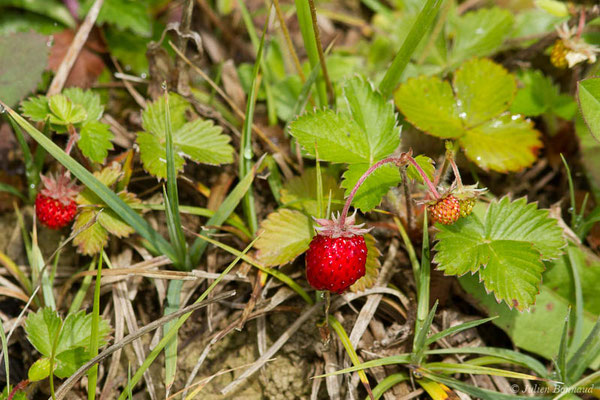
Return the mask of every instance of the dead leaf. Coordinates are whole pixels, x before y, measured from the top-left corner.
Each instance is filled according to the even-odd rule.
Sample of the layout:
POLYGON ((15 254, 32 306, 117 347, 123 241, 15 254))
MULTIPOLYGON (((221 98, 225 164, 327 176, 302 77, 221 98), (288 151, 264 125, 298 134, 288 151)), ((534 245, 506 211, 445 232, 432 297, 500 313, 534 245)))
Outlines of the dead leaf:
MULTIPOLYGON (((91 34, 73 66, 64 87, 76 86, 84 88, 89 88, 94 84, 105 67, 103 60, 97 53, 105 51, 105 47, 97 36, 98 35, 91 34)), ((75 31, 68 29, 53 35, 54 42, 50 51, 49 64, 49 68, 56 73, 72 42, 75 35, 75 31)))

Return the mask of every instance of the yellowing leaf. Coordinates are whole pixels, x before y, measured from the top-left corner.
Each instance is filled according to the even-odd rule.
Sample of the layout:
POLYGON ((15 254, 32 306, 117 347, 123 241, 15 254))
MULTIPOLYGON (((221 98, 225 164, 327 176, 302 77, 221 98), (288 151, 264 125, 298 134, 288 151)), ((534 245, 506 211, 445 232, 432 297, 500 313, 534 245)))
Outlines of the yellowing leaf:
POLYGON ((377 279, 381 265, 379 259, 381 252, 377 247, 375 238, 370 234, 365 234, 364 236, 367 249, 366 271, 364 276, 354 283, 349 289, 353 292, 359 292, 373 287, 377 279))
POLYGON ((257 259, 266 266, 271 266, 282 265, 288 263, 307 250, 314 232, 311 219, 307 216, 299 211, 282 208, 275 212, 270 214, 266 219, 261 222, 260 230, 261 234, 255 245, 258 251, 257 259))
POLYGON ((506 112, 514 99, 515 89, 515 79, 502 67, 487 59, 475 59, 464 63, 454 74, 454 93, 448 82, 442 80, 438 77, 428 77, 424 76, 409 80, 398 88, 395 94, 396 105, 405 115, 407 120, 421 130, 436 137, 457 139, 468 158, 483 169, 501 172, 518 171, 533 164, 542 145, 539 132, 534 129, 532 123, 518 115, 512 115, 506 112))

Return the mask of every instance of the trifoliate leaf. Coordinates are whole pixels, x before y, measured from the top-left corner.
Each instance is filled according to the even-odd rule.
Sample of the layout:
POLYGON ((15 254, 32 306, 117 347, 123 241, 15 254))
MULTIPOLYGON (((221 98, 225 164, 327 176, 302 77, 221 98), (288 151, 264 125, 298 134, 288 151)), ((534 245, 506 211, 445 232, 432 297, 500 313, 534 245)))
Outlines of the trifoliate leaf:
POLYGON ((474 214, 462 219, 451 225, 436 225, 439 230, 436 239, 434 262, 438 264, 438 269, 449 275, 463 275, 469 272, 479 272, 479 276, 488 291, 493 291, 498 301, 504 300, 511 308, 515 307, 519 310, 524 310, 534 303, 535 297, 538 292, 544 265, 542 261, 557 258, 561 253, 561 249, 566 244, 556 220, 548 216, 548 211, 538 209, 535 203, 528 204, 524 198, 512 202, 506 197, 490 205, 482 221, 474 214))
POLYGON ((77 124, 87 120, 87 113, 84 107, 78 104, 73 103, 69 98, 62 94, 56 94, 50 98, 48 104, 51 111, 50 117, 49 119, 51 124, 62 125, 77 124))
POLYGON ((356 76, 348 81, 344 87, 344 95, 348 104, 350 114, 360 127, 366 134, 369 143, 372 160, 378 160, 382 159, 395 151, 400 143, 400 130, 397 125, 396 115, 394 111, 394 106, 392 102, 386 101, 380 93, 374 89, 370 83, 359 76, 356 76))
POLYGON ((592 135, 600 142, 600 78, 592 78, 590 79, 583 80, 578 83, 578 95, 580 108, 585 121, 592 135))
POLYGON ((533 124, 518 115, 511 115, 504 112, 512 101, 515 84, 514 79, 501 67, 486 59, 476 59, 465 63, 455 72, 455 96, 449 84, 436 77, 421 77, 409 80, 398 88, 395 94, 396 105, 405 115, 407 120, 423 131, 439 138, 457 138, 468 158, 482 168, 502 172, 517 171, 530 165, 536 160, 538 151, 542 146, 539 136, 539 132, 533 129, 533 124))
MULTIPOLYGON (((132 0, 105 0, 96 21, 99 24, 108 23, 113 24, 122 30, 129 29, 137 35, 145 37, 149 37, 152 32, 152 26, 150 18, 148 6, 143 2, 132 0)), ((80 16, 86 15, 94 1, 88 0, 82 4, 80 16)))
POLYGON ((451 54, 451 65, 457 65, 462 61, 474 57, 488 56, 498 49, 502 44, 504 40, 511 32, 511 28, 514 22, 512 14, 509 11, 494 7, 495 8, 482 8, 478 10, 466 13, 462 16, 451 20, 451 24, 455 30, 455 34, 451 54))
POLYGON ((304 114, 290 124, 290 134, 295 137, 308 153, 315 156, 315 144, 321 160, 337 163, 355 163, 359 162, 366 163, 370 161, 369 143, 365 133, 354 120, 345 114, 335 112, 331 110, 318 110, 311 113, 304 114))
POLYGON ((516 89, 516 82, 514 76, 498 64, 486 59, 468 61, 463 64, 460 69, 455 72, 453 84, 454 92, 457 99, 457 106, 459 110, 459 116, 464 120, 463 125, 467 128, 476 126, 489 120, 507 110, 515 95, 516 89))
POLYGON ((293 260, 308 249, 311 239, 314 234, 313 226, 310 217, 298 211, 283 208, 271 214, 261 222, 261 234, 255 245, 258 250, 257 258, 262 263, 267 266, 283 265, 293 260))
MULTIPOLYGON (((302 211, 308 215, 318 217, 317 186, 316 168, 306 168, 301 176, 298 176, 286 181, 281 190, 281 195, 280 200, 286 207, 296 209, 302 211)), ((327 208, 329 202, 330 192, 331 194, 331 200, 330 211, 336 211, 341 210, 343 206, 344 193, 339 184, 339 180, 334 176, 328 173, 326 169, 322 168, 322 183, 323 203, 321 209, 324 212, 327 208)))
MULTIPOLYGON (((414 158, 416 162, 426 174, 428 178, 432 181, 434 180, 435 166, 434 161, 430 158, 423 155, 419 155, 414 158)), ((407 174, 408 178, 419 181, 419 182, 423 183, 424 181, 422 176, 412 164, 409 164, 407 168, 407 174)))
MULTIPOLYGON (((48 64, 48 54, 50 49, 47 45, 48 37, 39 34, 34 32, 22 32, 0 36, 0 99, 11 108, 27 95, 35 90, 37 85, 41 81, 43 72, 48 64)), ((7 13, 7 8, 3 8, 2 14, 7 13)))
POLYGON ((50 308, 43 308, 34 313, 30 314, 25 321, 25 326, 24 328, 28 339, 38 352, 47 357, 51 357, 53 344, 60 331, 61 325, 61 319, 56 311, 55 311, 50 308))
MULTIPOLYGON (((368 212, 379 205, 383 197, 391 188, 397 186, 401 181, 401 176, 397 166, 390 163, 381 166, 367 177, 356 193, 352 203, 354 207, 359 209, 363 212, 368 212)), ((346 189, 345 196, 347 197, 363 174, 369 169, 370 165, 366 164, 351 164, 343 175, 343 180, 341 186, 346 189)))
POLYGON ((77 145, 84 156, 97 163, 103 163, 108 155, 108 151, 114 149, 111 141, 114 137, 110 130, 108 125, 97 121, 91 121, 84 124, 79 132, 80 138, 77 143, 77 145))
POLYGON ((377 279, 381 265, 379 259, 381 253, 377 247, 375 238, 370 234, 365 234, 364 237, 367 250, 367 259, 365 267, 366 271, 364 276, 354 283, 349 289, 353 292, 363 291, 372 287, 375 283, 377 279))
POLYGON ((75 104, 80 105, 85 108, 87 115, 86 121, 95 121, 100 119, 104 111, 104 108, 101 103, 100 95, 92 90, 85 90, 76 87, 72 87, 63 90, 62 94, 65 96, 75 104))
MULTIPOLYGON (((175 94, 169 94, 169 106, 171 122, 171 130, 173 139, 175 166, 178 171, 182 169, 185 163, 184 157, 200 163, 213 164, 229 163, 233 161, 233 149, 229 144, 230 138, 222 133, 222 128, 214 125, 212 121, 199 119, 186 123, 185 112, 189 105, 186 100, 175 94)), ((144 168, 151 174, 159 178, 166 178, 166 100, 164 96, 149 105, 142 113, 143 126, 146 131, 138 133, 137 143, 140 149, 140 155, 144 168)))

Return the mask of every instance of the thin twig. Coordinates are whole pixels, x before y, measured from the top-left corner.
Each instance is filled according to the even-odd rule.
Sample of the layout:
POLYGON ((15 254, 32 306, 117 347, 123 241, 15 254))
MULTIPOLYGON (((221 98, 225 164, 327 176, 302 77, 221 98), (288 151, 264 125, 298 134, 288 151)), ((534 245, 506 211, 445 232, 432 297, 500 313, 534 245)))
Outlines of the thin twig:
POLYGON ((96 0, 90 9, 74 38, 53 79, 47 92, 47 96, 51 96, 61 92, 72 68, 78 58, 79 54, 88 38, 90 32, 94 25, 102 6, 104 0, 96 0))
POLYGON ((405 167, 400 169, 402 180, 402 184, 404 193, 406 208, 406 213, 407 227, 410 233, 414 227, 412 197, 410 183, 408 179, 408 175, 405 167))
POLYGON ((330 79, 328 73, 321 41, 320 37, 320 33, 317 20, 316 9, 314 4, 314 0, 308 0, 310 8, 311 15, 314 34, 323 75, 329 94, 329 98, 330 104, 335 104, 335 93, 330 79))

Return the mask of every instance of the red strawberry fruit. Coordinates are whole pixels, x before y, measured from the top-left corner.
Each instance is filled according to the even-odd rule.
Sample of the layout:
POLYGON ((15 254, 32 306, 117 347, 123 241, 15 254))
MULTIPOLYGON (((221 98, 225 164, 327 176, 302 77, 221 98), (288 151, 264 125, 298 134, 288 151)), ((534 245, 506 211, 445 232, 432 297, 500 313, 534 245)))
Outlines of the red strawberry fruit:
POLYGON ((44 225, 51 229, 59 229, 69 224, 76 215, 77 207, 74 199, 79 190, 75 186, 75 182, 70 180, 68 174, 61 174, 56 178, 52 176, 48 177, 42 175, 41 177, 44 188, 36 195, 35 207, 37 219, 44 225))
POLYGON ((438 222, 445 225, 453 224, 455 222, 461 217, 460 201, 453 195, 449 194, 437 200, 432 204, 428 204, 428 210, 434 222, 438 222))
POLYGON ((367 257, 367 249, 363 235, 370 230, 361 229, 362 225, 354 225, 355 216, 351 215, 341 224, 339 219, 333 218, 332 220, 322 219, 315 220, 322 226, 317 227, 318 234, 314 237, 306 254, 307 280, 312 287, 318 290, 326 290, 337 293, 342 293, 365 274, 365 268, 367 257))

